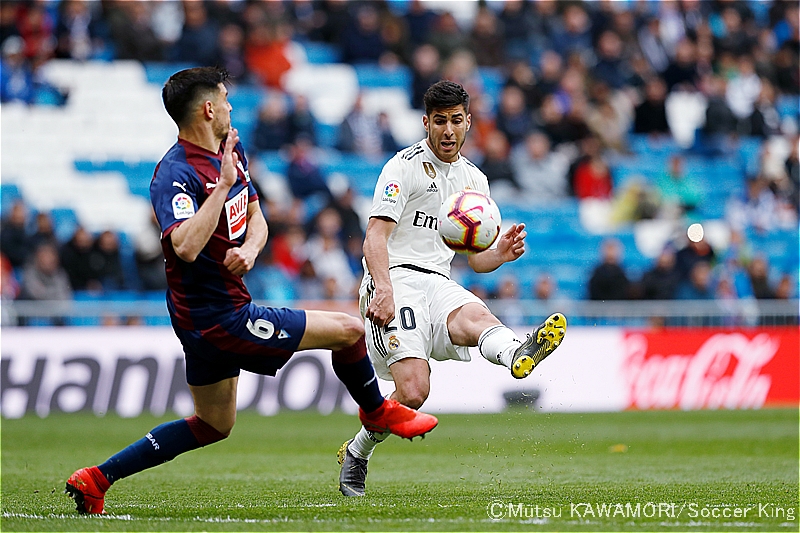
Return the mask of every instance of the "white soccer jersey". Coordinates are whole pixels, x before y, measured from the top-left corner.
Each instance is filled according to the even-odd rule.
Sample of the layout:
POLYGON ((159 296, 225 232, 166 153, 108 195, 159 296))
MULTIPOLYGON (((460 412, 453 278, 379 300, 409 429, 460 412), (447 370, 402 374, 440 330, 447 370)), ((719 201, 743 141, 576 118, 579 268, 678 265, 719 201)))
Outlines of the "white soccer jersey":
POLYGON ((388 241, 389 266, 409 264, 449 276, 450 264, 454 254, 443 242, 438 234, 438 212, 445 199, 454 193, 466 189, 475 190, 489 195, 488 179, 477 167, 463 156, 453 163, 447 163, 440 161, 423 140, 397 153, 383 168, 375 189, 370 217, 381 216, 394 220, 397 224, 388 241))

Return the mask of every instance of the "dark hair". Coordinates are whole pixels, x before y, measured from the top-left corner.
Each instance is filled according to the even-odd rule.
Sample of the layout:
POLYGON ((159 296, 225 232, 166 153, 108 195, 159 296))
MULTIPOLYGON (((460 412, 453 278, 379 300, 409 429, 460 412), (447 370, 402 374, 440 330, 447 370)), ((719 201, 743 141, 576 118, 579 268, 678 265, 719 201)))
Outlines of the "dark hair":
POLYGON ((219 83, 224 83, 229 76, 226 70, 216 67, 198 67, 179 71, 169 78, 162 89, 162 99, 167 112, 180 128, 190 116, 193 107, 197 102, 198 97, 203 96, 210 92, 218 90, 219 83))
POLYGON ((457 83, 447 80, 442 80, 430 86, 425 93, 423 99, 426 115, 430 116, 434 110, 438 109, 449 108, 463 105, 466 113, 469 113, 469 96, 463 86, 457 83))

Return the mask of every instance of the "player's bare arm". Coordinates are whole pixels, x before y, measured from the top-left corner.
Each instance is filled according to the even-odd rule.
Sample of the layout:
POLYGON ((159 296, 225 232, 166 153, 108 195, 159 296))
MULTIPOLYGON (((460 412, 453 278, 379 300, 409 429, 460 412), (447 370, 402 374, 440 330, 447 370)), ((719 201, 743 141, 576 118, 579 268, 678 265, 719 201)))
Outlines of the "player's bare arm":
POLYGON ((254 266, 256 259, 266 243, 268 232, 268 227, 260 207, 258 200, 248 203, 247 224, 247 232, 244 243, 241 247, 235 247, 227 250, 223 264, 232 274, 241 276, 250 271, 254 266))
POLYGON ((389 271, 388 240, 396 225, 396 221, 383 217, 373 217, 369 219, 364 242, 363 250, 368 269, 375 286, 375 293, 366 311, 366 317, 379 327, 385 327, 395 317, 395 307, 393 291, 389 271))
POLYGON ((496 248, 492 248, 485 251, 468 257, 468 263, 473 270, 478 273, 484 273, 493 271, 503 264, 517 259, 522 256, 525 250, 525 245, 524 240, 527 235, 524 224, 514 224, 498 239, 496 248))
POLYGON ((227 198, 227 194, 238 178, 236 166, 238 162, 238 155, 234 151, 234 147, 239 141, 238 131, 232 127, 228 133, 225 148, 223 152, 219 181, 213 192, 193 216, 185 221, 170 234, 172 245, 178 257, 182 260, 188 262, 194 262, 197 257, 208 242, 218 223, 221 211, 227 198))

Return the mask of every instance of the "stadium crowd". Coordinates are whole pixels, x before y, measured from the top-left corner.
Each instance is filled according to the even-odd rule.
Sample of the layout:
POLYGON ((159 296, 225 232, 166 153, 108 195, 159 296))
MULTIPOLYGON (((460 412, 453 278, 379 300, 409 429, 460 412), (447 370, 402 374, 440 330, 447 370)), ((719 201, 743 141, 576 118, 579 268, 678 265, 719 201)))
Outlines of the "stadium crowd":
MULTIPOLYGON (((116 60, 224 66, 237 84, 267 88, 246 147, 252 154, 280 150, 290 159, 285 178, 295 202, 284 204, 261 194, 270 229, 269 243, 246 282, 254 297, 282 303, 298 299, 352 299, 359 277, 364 222, 355 208, 356 192, 347 186, 333 191, 319 164, 317 123, 304 96, 290 93, 282 86, 283 75, 292 68, 304 43, 324 43, 343 63, 409 67, 413 77, 408 92, 412 106, 419 110, 423 91, 442 77, 462 83, 470 93, 473 126, 463 152, 485 172, 498 201, 544 204, 569 198, 608 205, 608 215, 618 226, 645 219, 696 220, 713 184, 686 170, 686 158, 734 156, 742 138, 763 140, 757 160, 747 162, 745 195, 729 202, 723 215, 731 231, 731 245, 719 252, 706 243, 671 242, 638 280, 625 272, 620 242, 604 240, 584 296, 594 300, 671 299, 795 298, 797 270, 770 276, 769 256, 749 243, 746 235, 782 229, 797 232, 799 178, 797 101, 800 90, 800 18, 797 1, 708 0, 600 2, 546 1, 477 2, 469 17, 440 3, 434 9, 424 2, 271 1, 5 1, 0 4, 1 102, 20 101, 33 105, 60 105, 70 96, 40 76, 41 66, 52 58, 116 60), (704 119, 690 142, 676 147, 657 181, 631 180, 623 188, 614 180, 612 160, 630 154, 632 138, 673 144, 681 136, 667 110, 669 98, 688 109, 699 99, 706 103, 704 119), (504 82, 495 94, 487 90, 479 72, 486 67, 500 71, 504 82), (788 100, 795 104, 788 112, 780 106, 788 100)), ((2 298, 70 299, 74 291, 163 290, 165 286, 157 225, 130 245, 130 258, 121 252, 120 236, 108 231, 95 236, 79 227, 67 242, 58 242, 48 213, 31 214, 22 199, 2 214, 2 298)), ((392 134, 388 116, 367 114, 358 101, 339 127, 335 150, 386 159, 400 147, 392 134)), ((558 294, 557 280, 545 275, 527 284, 511 268, 489 286, 495 299, 552 298, 558 294)), ((487 285, 471 287, 486 293, 487 285)))

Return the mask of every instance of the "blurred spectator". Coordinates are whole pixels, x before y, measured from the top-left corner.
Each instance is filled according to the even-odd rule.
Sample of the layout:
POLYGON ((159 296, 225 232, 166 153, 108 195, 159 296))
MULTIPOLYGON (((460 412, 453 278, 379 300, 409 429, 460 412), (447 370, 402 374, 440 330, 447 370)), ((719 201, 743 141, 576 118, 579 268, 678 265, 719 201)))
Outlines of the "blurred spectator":
POLYGON ((800 213, 800 138, 796 134, 791 140, 790 144, 791 148, 791 152, 787 158, 784 165, 787 178, 791 188, 788 197, 789 203, 800 213))
POLYGON ((116 234, 110 231, 103 231, 95 240, 91 255, 90 264, 90 268, 99 281, 104 291, 125 289, 126 285, 123 273, 120 254, 119 241, 116 234))
MULTIPOLYGON (((783 275, 779 281, 775 289, 775 298, 784 300, 789 299, 795 297, 795 285, 790 275, 783 275)), ((796 325, 797 318, 796 316, 794 322, 796 325)))
POLYGON ((15 275, 12 265, 4 255, 0 253, 0 326, 14 326, 19 324, 11 302, 17 298, 20 291, 20 287, 15 275))
POLYGON ((751 58, 747 56, 742 56, 737 63, 737 71, 732 79, 728 81, 726 92, 726 100, 730 109, 740 122, 743 122, 751 116, 754 110, 754 105, 761 92, 761 81, 755 71, 753 62, 751 58))
POLYGON ((348 0, 322 0, 322 8, 318 12, 321 20, 317 24, 319 28, 318 32, 324 41, 329 43, 340 44, 346 33, 350 22, 350 8, 348 0))
POLYGON ((645 100, 635 108, 635 112, 634 125, 633 129, 634 133, 670 135, 671 132, 667 121, 665 101, 666 99, 666 87, 662 79, 658 77, 653 77, 647 81, 645 89, 645 100))
POLYGON ((47 301, 66 300, 72 299, 72 291, 67 274, 61 266, 56 248, 50 244, 43 244, 35 250, 32 259, 25 268, 23 272, 23 278, 20 297, 24 299, 47 301))
POLYGON ((484 151, 485 155, 479 167, 487 177, 494 196, 497 187, 508 189, 515 191, 519 189, 519 184, 517 183, 513 168, 509 159, 510 146, 505 136, 501 131, 496 130, 491 132, 487 135, 484 147, 484 151))
POLYGON ((722 20, 724 27, 722 34, 716 39, 715 46, 719 53, 723 53, 728 52, 735 56, 740 56, 751 53, 755 41, 749 36, 742 23, 741 13, 731 6, 722 11, 722 20))
POLYGON ((60 251, 60 261, 69 279, 71 287, 75 290, 86 290, 99 291, 103 288, 95 272, 92 261, 94 242, 93 237, 83 228, 78 226, 69 241, 63 245, 60 251))
POLYGON ((244 46, 245 38, 243 29, 238 25, 233 23, 229 23, 222 26, 219 31, 216 41, 216 46, 213 57, 210 64, 222 67, 228 72, 234 82, 243 83, 247 82, 249 74, 247 68, 244 56, 244 46))
POLYGON ((424 94, 428 87, 439 80, 441 76, 440 69, 440 56, 438 50, 433 46, 429 44, 424 44, 415 50, 412 57, 412 75, 411 104, 414 109, 424 109, 423 98, 424 94))
POLYGON ((21 200, 17 200, 12 205, 10 214, 2 222, 2 228, 0 231, 0 250, 6 257, 14 268, 20 268, 25 264, 31 250, 31 246, 28 237, 27 221, 28 219, 28 211, 26 205, 21 200))
POLYGON ((364 63, 377 63, 385 49, 381 36, 380 17, 376 8, 370 3, 357 4, 355 16, 351 22, 347 32, 343 35, 341 44, 344 61, 351 64, 364 63))
POLYGON ((676 299, 683 300, 710 300, 715 298, 716 294, 712 281, 711 272, 711 268, 708 262, 704 261, 699 261, 693 265, 688 274, 688 278, 681 283, 676 294, 676 299))
POLYGON ((775 75, 777 86, 782 93, 796 95, 800 93, 800 63, 796 49, 793 50, 791 44, 785 44, 774 54, 773 64, 776 70, 775 75))
POLYGON ((213 21, 209 20, 206 8, 202 2, 190 1, 184 1, 182 4, 184 12, 184 23, 180 37, 170 50, 169 55, 171 60, 206 66, 213 66, 217 56, 217 49, 219 29, 213 21))
POLYGON ((437 20, 437 16, 432 10, 428 9, 422 0, 412 0, 409 4, 407 12, 404 16, 409 32, 409 36, 412 46, 418 46, 422 45, 428 41, 431 32, 437 20))
POLYGON ((527 199, 535 203, 544 203, 565 198, 567 194, 567 172, 569 168, 569 161, 563 154, 551 151, 550 142, 546 135, 541 132, 533 132, 526 137, 525 141, 512 151, 511 164, 517 184, 526 194, 527 199))
POLYGON ((504 134, 512 147, 516 146, 524 140, 526 136, 533 128, 533 121, 531 113, 526 107, 525 95, 519 87, 512 85, 508 85, 502 89, 495 122, 498 130, 504 134))
POLYGON ((780 203, 771 189, 769 180, 762 174, 747 181, 747 197, 745 201, 735 199, 727 204, 726 217, 732 228, 740 231, 749 228, 753 228, 760 232, 768 232, 782 225, 782 218, 783 210, 780 203))
POLYGON ((571 128, 566 118, 562 107, 553 93, 545 96, 539 109, 534 122, 535 127, 544 131, 550 140, 553 146, 557 146, 563 143, 568 142, 571 138, 571 128))
POLYGON ((528 36, 534 33, 529 31, 533 23, 532 20, 531 10, 529 4, 523 0, 506 0, 499 14, 499 23, 503 29, 505 40, 506 50, 506 54, 509 59, 520 62, 528 60, 529 56, 528 36))
POLYGON ((780 134, 781 122, 781 118, 776 106, 776 95, 774 86, 767 79, 763 79, 761 83, 761 87, 759 95, 754 104, 753 112, 749 118, 749 128, 747 128, 749 135, 764 138, 780 134))
POLYGON ((552 49, 558 51, 563 57, 567 57, 571 52, 576 52, 582 56, 587 63, 592 62, 594 55, 592 43, 591 22, 583 6, 576 4, 568 4, 564 9, 561 20, 561 26, 557 28, 552 36, 552 49))
POLYGON ((485 6, 480 6, 475 16, 470 34, 470 47, 479 66, 499 67, 505 64, 505 40, 503 28, 494 11, 485 6))
POLYGON ((253 73, 262 84, 268 87, 282 89, 282 77, 292 66, 290 58, 292 54, 290 49, 293 30, 291 25, 285 22, 271 23, 261 19, 249 30, 244 49, 245 62, 249 71, 253 73))
POLYGON ((693 211, 703 201, 703 192, 696 177, 685 172, 685 158, 679 154, 675 154, 670 157, 669 169, 659 177, 656 183, 663 207, 671 214, 670 218, 678 218, 681 214, 693 211))
POLYGON ((286 175, 290 189, 294 197, 300 199, 305 199, 315 194, 320 194, 329 199, 331 194, 321 170, 312 158, 313 145, 307 137, 300 136, 290 148, 290 162, 287 168, 286 175))
POLYGON ((747 270, 752 288, 753 296, 758 299, 775 299, 777 294, 769 282, 768 275, 768 264, 765 258, 761 256, 756 256, 750 263, 747 270))
POLYGON ((586 113, 586 124, 592 135, 596 136, 602 143, 603 147, 622 153, 627 150, 627 138, 630 127, 630 118, 612 100, 611 93, 607 85, 601 82, 596 82, 593 87, 593 94, 596 100, 594 104, 590 105, 586 113))
POLYGON ((407 65, 411 63, 411 47, 409 43, 409 38, 404 20, 387 12, 381 25, 380 35, 385 50, 379 59, 379 63, 385 67, 390 67, 402 64, 407 65))
POLYGON ((347 244, 349 240, 354 238, 359 241, 363 241, 364 233, 360 216, 355 209, 356 192, 349 186, 346 190, 332 199, 327 206, 337 212, 341 221, 341 226, 340 239, 343 245, 347 244))
POLYGON ((133 59, 141 61, 159 61, 163 59, 163 45, 156 35, 153 29, 151 15, 152 2, 132 2, 117 0, 109 5, 108 21, 111 37, 113 41, 116 59, 133 59))
POLYGON ((610 199, 613 191, 613 180, 608 166, 605 162, 602 156, 598 153, 589 157, 576 165, 574 171, 573 185, 576 198, 581 200, 589 198, 604 199, 610 199))
POLYGON ((702 239, 698 242, 690 241, 676 253, 676 267, 681 277, 682 281, 688 280, 691 272, 697 263, 704 263, 708 266, 709 270, 716 260, 716 255, 713 249, 705 239, 702 239))
POLYGON ((519 285, 519 281, 514 274, 505 274, 500 279, 494 295, 493 307, 497 309, 497 316, 503 323, 511 327, 520 326, 525 325, 525 311, 520 303, 519 285))
POLYGON ((391 129, 391 125, 389 117, 387 113, 382 111, 377 114, 377 125, 381 140, 381 149, 384 154, 393 154, 399 151, 401 147, 395 139, 391 129))
POLYGON ((663 78, 667 86, 668 93, 674 90, 696 91, 699 83, 699 75, 697 69, 695 46, 689 39, 683 39, 677 44, 675 57, 669 64, 663 74, 663 78))
POLYGON ((58 243, 52 218, 48 212, 38 212, 35 218, 35 230, 29 241, 30 249, 35 249, 42 244, 50 244, 58 248, 58 243))
POLYGON ((18 36, 12 36, 3 41, 1 50, 2 56, 2 62, 0 62, 0 102, 5 103, 15 101, 30 104, 35 100, 33 72, 23 53, 23 39, 18 36))
POLYGON ((442 72, 442 78, 459 83, 472 95, 480 95, 483 91, 483 83, 474 55, 467 49, 457 49, 448 57, 444 64, 442 72))
POLYGON ((726 88, 726 82, 724 78, 714 75, 706 76, 703 86, 708 102, 706 113, 705 124, 702 129, 704 146, 713 154, 721 153, 725 151, 731 135, 737 131, 737 119, 729 107, 725 98, 726 88))
POLYGON ((666 247, 658 257, 654 266, 643 275, 641 283, 642 287, 642 298, 648 300, 669 300, 675 298, 681 279, 680 274, 676 267, 676 258, 675 251, 670 247, 666 247))
POLYGON ((658 196, 647 181, 638 177, 634 177, 627 180, 619 193, 615 195, 611 205, 611 222, 617 225, 622 225, 640 221, 654 219, 658 215, 659 203, 658 196))
POLYGON ((381 125, 376 115, 366 112, 363 106, 363 93, 357 96, 353 109, 345 118, 339 128, 339 138, 336 146, 341 151, 354 153, 368 157, 379 157, 385 152, 397 151, 397 145, 388 129, 388 117, 386 117, 381 125))
POLYGON ((331 279, 335 281, 335 289, 326 291, 330 297, 343 297, 352 295, 355 285, 356 278, 350 268, 349 262, 339 237, 342 227, 342 222, 338 213, 333 208, 325 208, 317 216, 314 235, 310 236, 305 246, 306 254, 317 276, 325 285, 327 280, 331 279))
POLYGON ((601 247, 601 263, 593 270, 589 282, 589 299, 594 300, 622 300, 627 299, 629 295, 630 283, 624 270, 620 264, 622 251, 620 242, 613 239, 605 239, 601 247))
POLYGON ((638 41, 640 50, 653 70, 657 73, 663 73, 669 65, 670 57, 665 44, 662 39, 661 34, 660 19, 656 16, 651 16, 639 30, 638 35, 638 41))
POLYGON ((623 42, 617 34, 610 30, 603 32, 600 36, 598 43, 598 59, 592 70, 592 76, 595 80, 606 84, 613 89, 619 89, 626 85, 630 77, 627 64, 623 58, 623 42))
POLYGON ((560 55, 552 50, 548 50, 542 54, 539 62, 540 78, 537 84, 540 93, 544 96, 554 93, 558 90, 562 74, 563 65, 563 61, 560 55))
POLYGON ((59 6, 60 15, 56 30, 57 44, 55 54, 57 58, 81 60, 91 59, 106 46, 103 40, 106 30, 101 20, 96 16, 93 4, 87 0, 63 0, 59 6))
POLYGON ((549 275, 543 274, 538 277, 533 288, 533 294, 535 299, 544 301, 548 301, 553 298, 556 290, 555 285, 552 279, 549 275))
POLYGON ((291 140, 293 142, 300 136, 305 136, 314 144, 317 138, 316 131, 315 120, 310 110, 308 98, 304 95, 299 94, 292 96, 292 105, 289 116, 291 140))
POLYGON ((453 53, 459 50, 468 48, 469 42, 467 38, 462 32, 454 15, 450 11, 445 11, 439 14, 427 41, 437 49, 442 60, 447 61, 453 53))
POLYGON ((524 94, 525 105, 528 110, 532 110, 539 107, 542 99, 542 95, 538 86, 536 76, 528 61, 516 61, 511 65, 506 86, 513 86, 519 88, 524 94))
POLYGON ((284 145, 292 142, 291 126, 285 97, 281 94, 272 94, 266 98, 259 111, 258 117, 252 138, 253 148, 258 151, 280 150, 284 145))
POLYGON ((26 59, 30 60, 35 68, 53 56, 56 46, 56 40, 54 35, 55 25, 53 20, 44 3, 34 2, 24 3, 18 14, 17 27, 24 42, 24 54, 26 59))
POLYGON ((161 236, 160 227, 155 217, 155 213, 151 213, 150 223, 136 237, 134 255, 138 276, 142 289, 146 291, 167 290, 167 284, 165 268, 164 264, 165 260, 161 243, 161 236))
POLYGON ((19 30, 17 26, 17 20, 21 5, 21 3, 19 2, 10 1, 0 2, 0 46, 8 38, 14 36, 19 36, 19 30))

